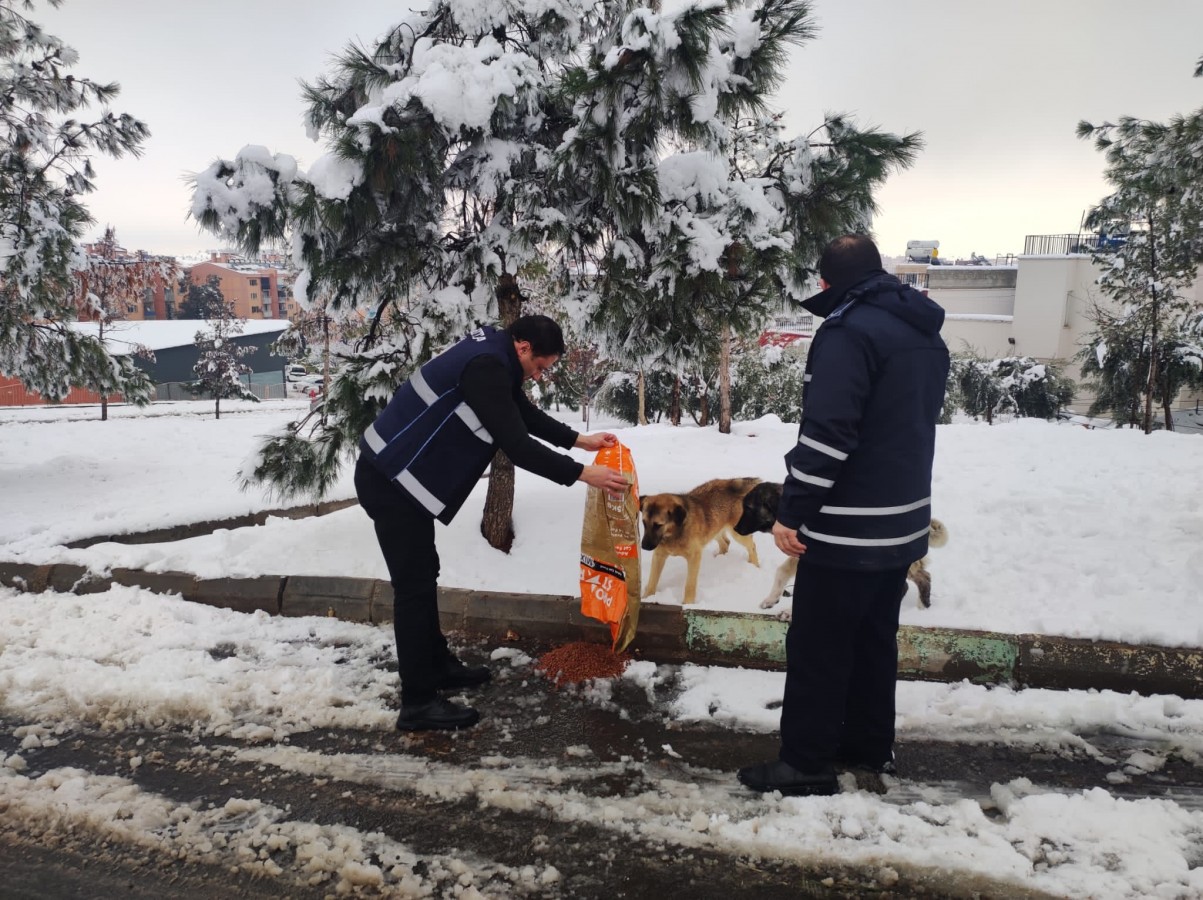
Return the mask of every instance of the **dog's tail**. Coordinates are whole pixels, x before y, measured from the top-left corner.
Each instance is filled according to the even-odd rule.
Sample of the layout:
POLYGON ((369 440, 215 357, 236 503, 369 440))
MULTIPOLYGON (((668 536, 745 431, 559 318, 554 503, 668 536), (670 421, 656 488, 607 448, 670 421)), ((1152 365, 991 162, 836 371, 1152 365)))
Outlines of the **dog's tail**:
POLYGON ((937 548, 945 546, 948 541, 948 530, 940 520, 933 518, 930 523, 929 543, 929 547, 937 548))

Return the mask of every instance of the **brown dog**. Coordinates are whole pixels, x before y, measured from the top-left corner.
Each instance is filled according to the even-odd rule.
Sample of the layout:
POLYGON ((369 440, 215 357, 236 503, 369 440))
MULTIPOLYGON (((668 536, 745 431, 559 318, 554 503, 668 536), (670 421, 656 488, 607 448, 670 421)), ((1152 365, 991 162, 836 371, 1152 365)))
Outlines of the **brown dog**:
POLYGON ((751 537, 735 533, 733 529, 743 513, 743 498, 760 480, 755 478, 717 479, 706 482, 685 494, 663 493, 639 497, 644 533, 641 544, 643 549, 653 551, 650 574, 642 596, 650 596, 656 592, 663 567, 668 556, 683 556, 688 564, 683 604, 695 603, 702 550, 712 540, 717 540, 720 554, 726 553, 730 545, 729 533, 747 550, 749 563, 760 566, 754 541, 751 537))
MULTIPOLYGON (((771 532, 784 486, 780 483, 760 482, 744 496, 742 514, 733 529, 738 534, 749 535, 755 532, 771 532)), ((777 569, 772 589, 759 606, 763 609, 771 608, 779 601, 789 580, 796 574, 798 558, 788 557, 777 569)), ((918 588, 920 604, 925 608, 930 607, 931 577, 926 567, 926 556, 910 564, 907 576, 918 588)), ((948 540, 948 533, 942 521, 932 518, 928 545, 935 548, 944 546, 948 540)))

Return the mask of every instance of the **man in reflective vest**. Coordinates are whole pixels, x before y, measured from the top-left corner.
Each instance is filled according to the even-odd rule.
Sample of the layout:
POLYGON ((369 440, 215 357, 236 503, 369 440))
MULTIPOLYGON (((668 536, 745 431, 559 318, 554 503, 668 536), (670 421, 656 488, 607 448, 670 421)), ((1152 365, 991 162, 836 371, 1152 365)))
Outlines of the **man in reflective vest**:
POLYGON ((791 623, 786 637, 787 675, 782 710, 780 759, 739 770, 739 780, 753 790, 795 795, 836 793, 836 766, 892 772, 893 758, 898 621, 909 565, 927 553, 931 516, 931 487, 936 425, 943 403, 950 356, 940 334, 945 311, 926 296, 885 272, 876 245, 865 235, 845 235, 825 248, 819 264, 822 292, 801 304, 823 320, 807 355, 798 441, 786 456, 787 472, 772 534, 779 550, 799 559, 791 623))
POLYGON ((523 316, 506 329, 480 328, 421 367, 399 389, 363 437, 354 478, 361 506, 372 519, 394 591, 394 624, 401 684, 401 709, 396 727, 403 731, 465 728, 480 720, 477 710, 441 697, 438 692, 480 686, 492 678, 487 666, 467 667, 451 653, 439 625, 437 586, 439 559, 435 543, 434 520, 449 523, 477 484, 498 449, 504 451, 516 466, 565 485, 581 482, 618 494, 628 489, 626 480, 612 468, 583 464, 542 444, 535 437, 559 447, 595 451, 617 442, 611 433, 582 435, 533 406, 521 388, 526 379, 538 381, 565 351, 561 328, 546 316, 523 316))

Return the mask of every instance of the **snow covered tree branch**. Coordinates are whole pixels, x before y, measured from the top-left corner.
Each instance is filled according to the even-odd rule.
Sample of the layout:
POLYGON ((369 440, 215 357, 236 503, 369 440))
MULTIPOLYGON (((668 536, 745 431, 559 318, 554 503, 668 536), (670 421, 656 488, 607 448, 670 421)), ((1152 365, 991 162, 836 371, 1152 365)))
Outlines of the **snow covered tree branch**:
POLYGON ((139 154, 149 129, 137 119, 108 110, 106 105, 118 95, 118 86, 79 78, 68 71, 79 60, 76 52, 17 11, 33 9, 30 0, 0 0, 0 371, 18 378, 25 386, 49 399, 62 399, 74 385, 88 385, 105 396, 118 392, 139 405, 149 402, 151 383, 127 358, 111 356, 99 339, 74 332, 67 325, 79 317, 80 300, 75 277, 88 263, 77 242, 92 220, 80 198, 94 188, 91 155, 98 153, 115 158, 139 154), (99 117, 89 122, 76 117, 95 103, 106 107, 99 117))

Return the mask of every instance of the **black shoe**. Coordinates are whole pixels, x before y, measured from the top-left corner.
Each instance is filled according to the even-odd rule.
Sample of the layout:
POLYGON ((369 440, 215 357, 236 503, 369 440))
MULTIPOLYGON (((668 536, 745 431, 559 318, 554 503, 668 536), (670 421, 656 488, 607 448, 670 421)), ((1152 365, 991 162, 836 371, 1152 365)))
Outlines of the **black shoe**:
POLYGON ((397 721, 396 728, 400 731, 456 730, 473 726, 480 720, 478 711, 470 707, 460 705, 445 699, 437 698, 427 704, 411 706, 402 706, 397 721))
POLYGON ((451 690, 481 686, 490 682, 492 677, 491 672, 486 666, 468 666, 455 657, 448 657, 437 678, 436 689, 443 690, 451 690))
POLYGON ((805 773, 779 759, 740 769, 737 776, 739 781, 752 790, 762 792, 771 792, 776 791, 787 796, 826 796, 838 793, 839 787, 834 771, 830 770, 814 774, 805 773))

